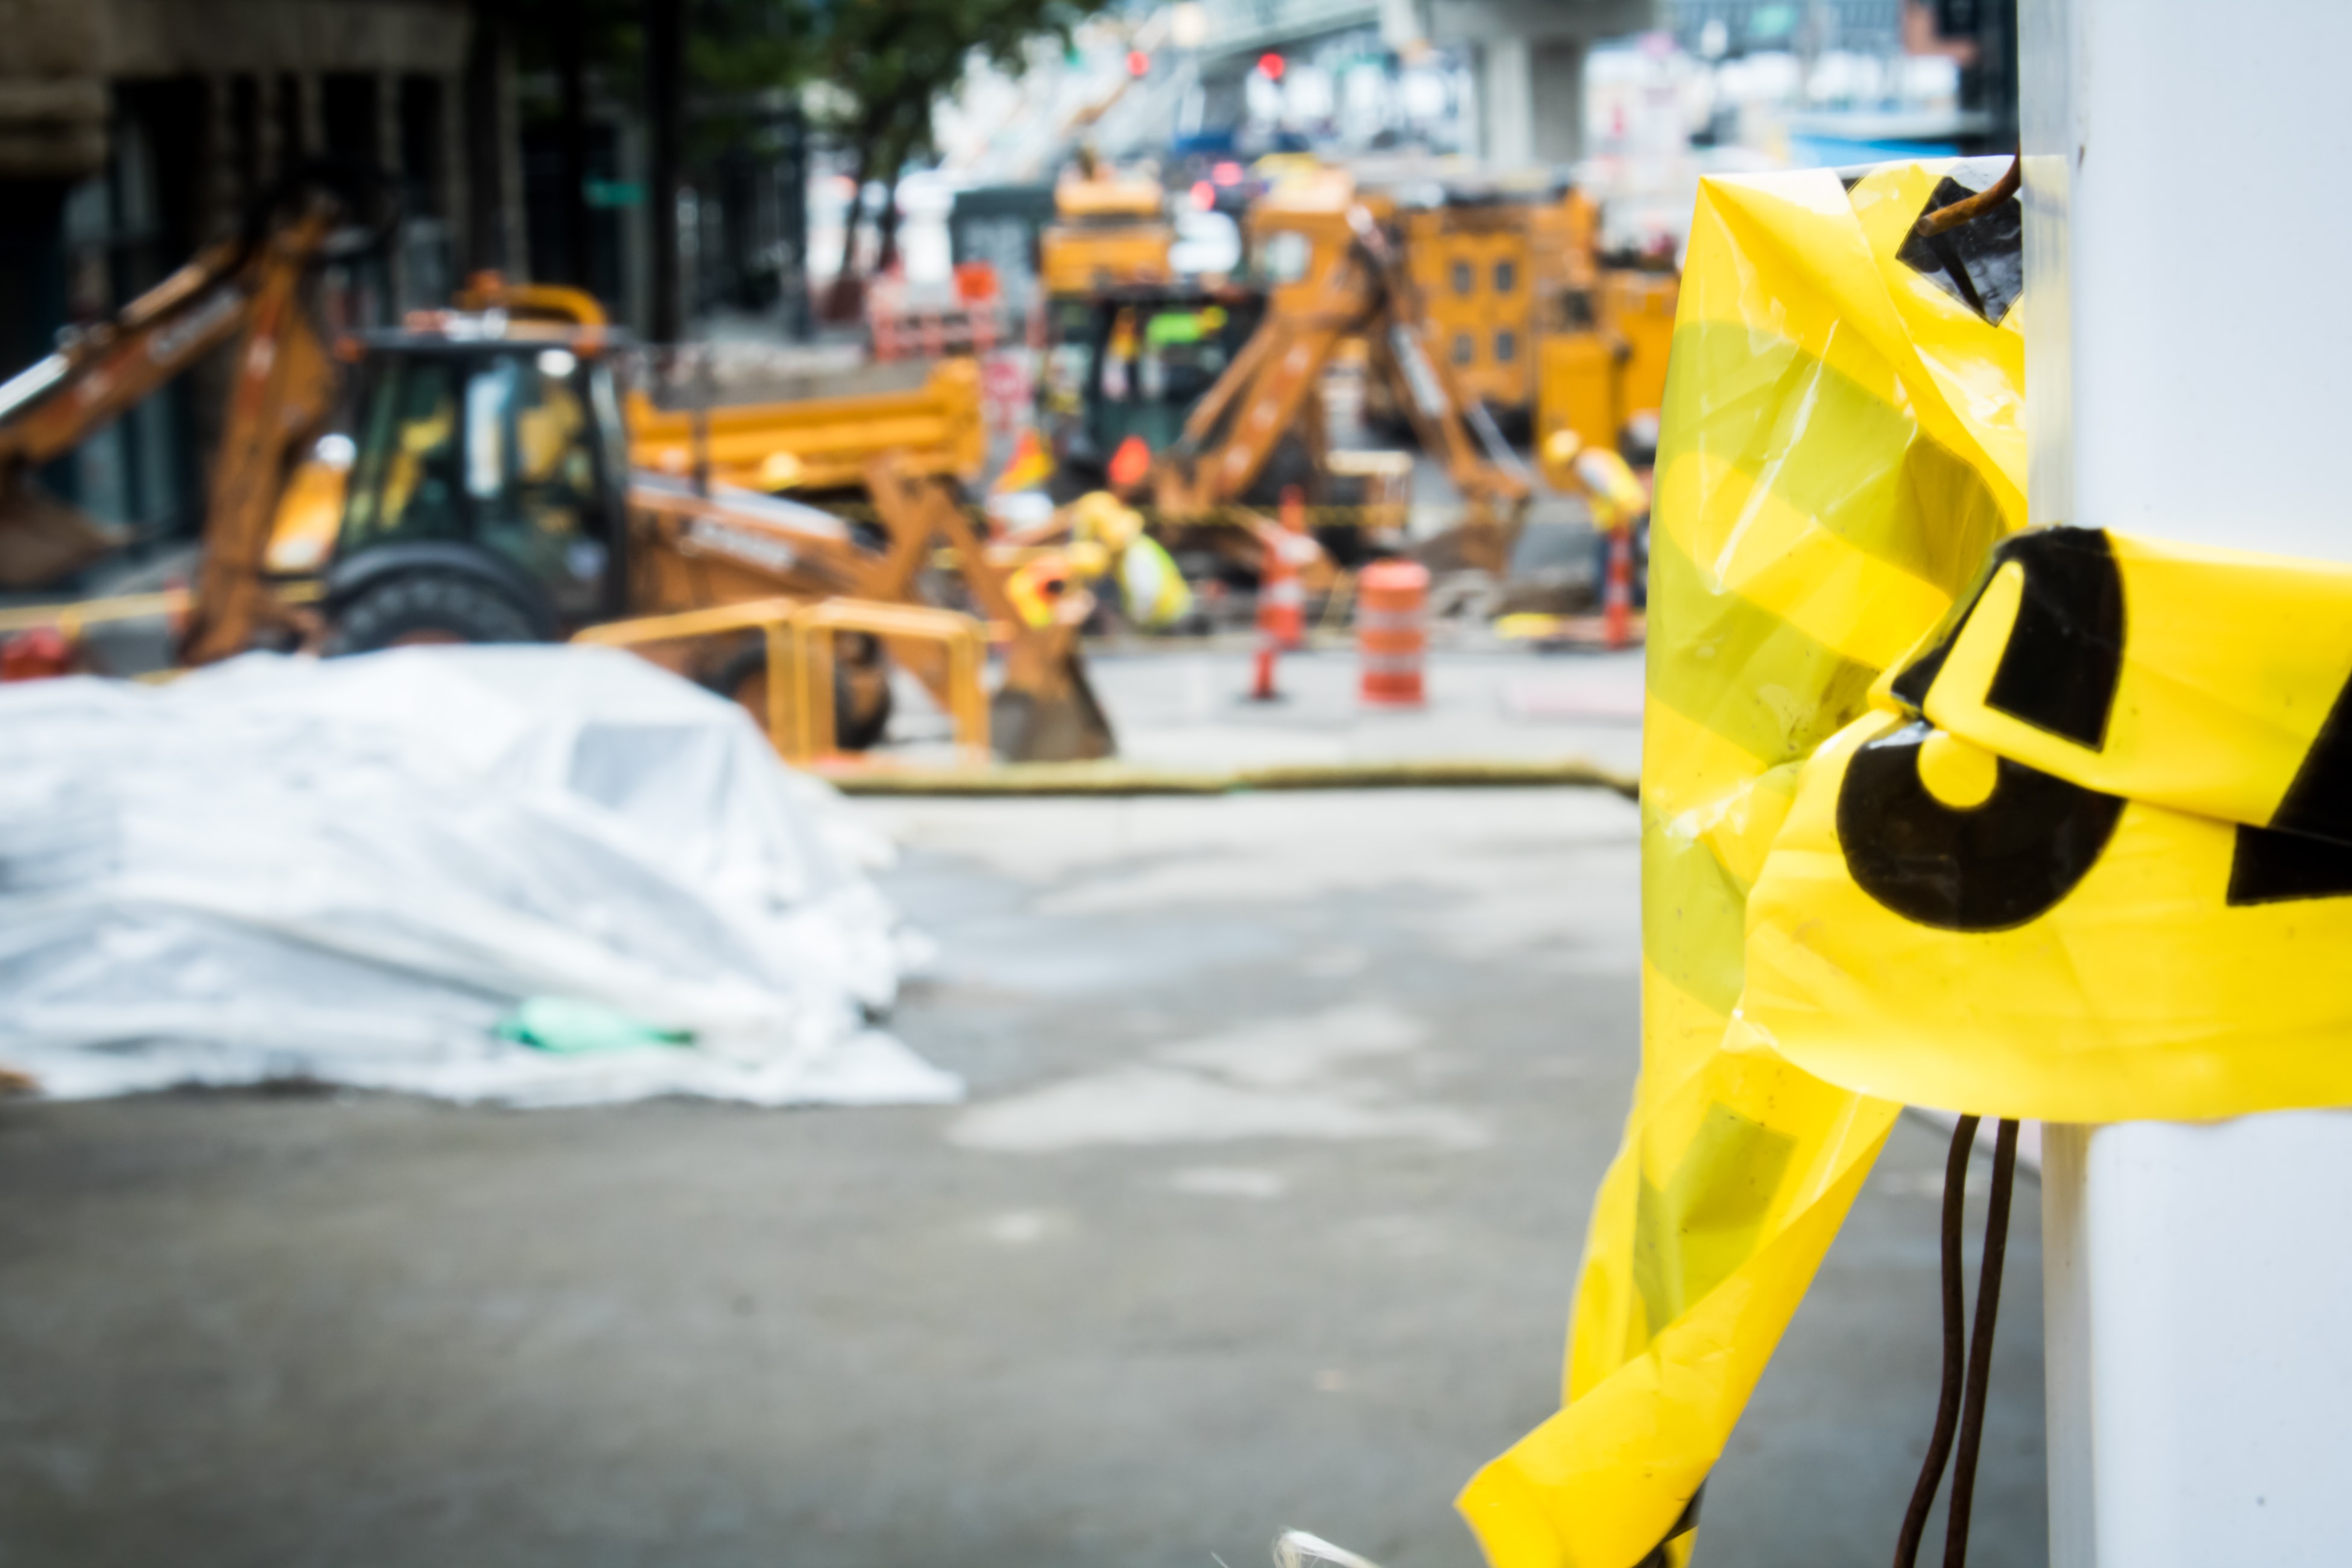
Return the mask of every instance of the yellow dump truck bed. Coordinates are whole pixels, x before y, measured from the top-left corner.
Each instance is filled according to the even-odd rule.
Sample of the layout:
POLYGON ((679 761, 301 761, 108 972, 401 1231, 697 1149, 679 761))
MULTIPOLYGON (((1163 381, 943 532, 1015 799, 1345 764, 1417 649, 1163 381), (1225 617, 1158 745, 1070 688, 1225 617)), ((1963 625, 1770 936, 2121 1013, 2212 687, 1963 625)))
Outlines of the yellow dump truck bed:
POLYGON ((765 491, 846 489, 860 485, 868 461, 887 452, 898 452, 912 474, 977 479, 986 456, 978 366, 968 358, 871 365, 812 380, 805 388, 783 385, 760 389, 774 400, 720 402, 699 414, 691 406, 663 406, 641 389, 629 394, 625 411, 633 466, 672 474, 691 474, 698 464, 696 425, 702 422, 710 477, 716 482, 765 491))

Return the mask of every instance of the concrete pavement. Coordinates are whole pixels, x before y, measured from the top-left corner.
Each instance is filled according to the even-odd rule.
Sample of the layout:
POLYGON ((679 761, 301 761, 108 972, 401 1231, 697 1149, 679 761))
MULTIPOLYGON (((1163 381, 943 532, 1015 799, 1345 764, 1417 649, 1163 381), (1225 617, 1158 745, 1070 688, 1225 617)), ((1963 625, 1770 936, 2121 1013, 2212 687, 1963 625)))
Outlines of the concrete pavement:
MULTIPOLYGON (((612 1565, 1252 1565, 1280 1527, 1307 1527, 1396 1568, 1468 1568, 1478 1557, 1449 1500, 1475 1468, 1554 1408, 1567 1300, 1591 1191, 1618 1139, 1636 1062, 1636 813, 1605 792, 1560 790, 1044 801, 869 801, 907 847, 887 889, 941 943, 938 972, 907 995, 893 1026, 973 1088, 959 1109, 777 1113, 677 1102, 586 1110, 483 1112, 364 1095, 184 1094, 87 1105, 0 1105, 0 1564, 612 1565)), ((1937 1383, 1936 1221, 1943 1134, 1906 1121, 1895 1133, 1706 1496, 1700 1560, 1766 1568, 1885 1562, 1927 1433, 1937 1383)), ((1133 742, 1194 763, 1287 746, 1631 753, 1626 721, 1514 717, 1512 682, 1570 678, 1618 694, 1637 665, 1464 656, 1437 672, 1447 702, 1424 718, 1353 718, 1341 658, 1297 661, 1297 706, 1280 719, 1225 702, 1242 655, 1099 660, 1098 677, 1133 742)), ((2043 1562, 2037 1194, 2021 1186, 1973 1541, 1979 1565, 2043 1562)))

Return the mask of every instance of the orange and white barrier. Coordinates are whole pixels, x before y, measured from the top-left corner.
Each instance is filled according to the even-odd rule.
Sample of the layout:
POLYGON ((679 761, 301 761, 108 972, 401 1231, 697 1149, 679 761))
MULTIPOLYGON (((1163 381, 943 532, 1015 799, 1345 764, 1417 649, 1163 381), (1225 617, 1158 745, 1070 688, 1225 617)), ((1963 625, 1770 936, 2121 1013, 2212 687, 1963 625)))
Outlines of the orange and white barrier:
POLYGON ((1360 699, 1367 704, 1388 706, 1420 706, 1425 702, 1424 674, 1427 636, 1426 615, 1430 574, 1416 563, 1386 560, 1366 566, 1359 575, 1357 623, 1360 667, 1360 699))
POLYGON ((904 280, 885 276, 874 279, 866 294, 866 311, 874 358, 880 362, 909 357, 938 359, 952 354, 989 355, 1006 340, 1003 300, 992 290, 979 294, 960 289, 952 300, 933 303, 910 302, 904 280))

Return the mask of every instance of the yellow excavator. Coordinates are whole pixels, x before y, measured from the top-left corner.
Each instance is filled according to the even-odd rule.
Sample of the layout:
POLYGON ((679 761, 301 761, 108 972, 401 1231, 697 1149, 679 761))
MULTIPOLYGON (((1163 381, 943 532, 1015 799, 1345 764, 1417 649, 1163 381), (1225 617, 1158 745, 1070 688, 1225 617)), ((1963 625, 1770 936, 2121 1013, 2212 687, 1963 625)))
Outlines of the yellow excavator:
MULTIPOLYGON (((0 389, 0 553, 53 575, 108 543, 25 483, 29 468, 68 448, 209 350, 241 335, 180 657, 196 665, 266 643, 342 655, 413 643, 558 640, 614 619, 777 600, 919 604, 929 566, 949 559, 963 598, 1005 648, 991 731, 999 751, 1020 761, 1109 755, 1115 742, 1082 666, 1076 631, 1092 607, 1081 587, 1029 584, 972 530, 949 474, 900 449, 875 450, 863 468, 877 520, 862 525, 784 497, 635 467, 617 366, 621 342, 585 295, 482 280, 458 310, 415 317, 404 330, 325 337, 305 283, 338 244, 348 205, 322 188, 278 204, 246 240, 206 252, 100 330, 0 389), (308 568, 292 583, 269 572, 273 532, 312 541, 308 568), (339 403, 351 410, 350 435, 320 436, 339 403), (158 372, 124 376, 142 358, 158 372)), ((946 655, 919 638, 850 633, 836 638, 834 711, 842 750, 873 743, 888 716, 887 663, 895 660, 948 701, 946 655)), ((677 659, 682 670, 764 711, 766 667, 756 636, 703 637, 677 659)))
POLYGON ((1501 573, 1533 489, 1533 479, 1480 404, 1458 388, 1448 367, 1431 351, 1429 328, 1414 281, 1382 225, 1384 203, 1359 193, 1345 171, 1327 170, 1278 185, 1250 214, 1252 248, 1269 288, 1265 313, 1248 342, 1191 412, 1181 437, 1153 464, 1151 498, 1164 515, 1199 515, 1239 502, 1286 443, 1304 442, 1319 468, 1321 428, 1317 386, 1334 355, 1351 338, 1366 342, 1371 373, 1390 385, 1425 451, 1438 458, 1465 500, 1464 556, 1473 565, 1501 573))

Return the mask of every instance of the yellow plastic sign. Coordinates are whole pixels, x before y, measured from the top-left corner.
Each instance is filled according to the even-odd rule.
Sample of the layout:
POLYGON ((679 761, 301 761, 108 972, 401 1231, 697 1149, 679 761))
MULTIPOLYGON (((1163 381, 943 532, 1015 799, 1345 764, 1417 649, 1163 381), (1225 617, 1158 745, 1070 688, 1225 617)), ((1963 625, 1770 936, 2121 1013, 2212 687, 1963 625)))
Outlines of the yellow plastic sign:
POLYGON ((1941 163, 1885 166, 1849 186, 1827 170, 1703 181, 1682 286, 1655 487, 1643 780, 1643 1063, 1623 1144, 1598 1194, 1575 1304, 1562 1410, 1478 1474, 1458 1501, 1496 1568, 1623 1568, 1688 1561, 1702 1485, 1890 1127, 1896 1103, 1835 1085, 1772 1050, 1739 1021, 1750 892, 1793 811, 1814 805, 1807 758, 1870 712, 1871 693, 1969 587, 1994 542, 2023 525, 2022 342, 2016 316, 2013 221, 1925 251, 1911 234, 1919 213, 1958 195, 1941 163))

